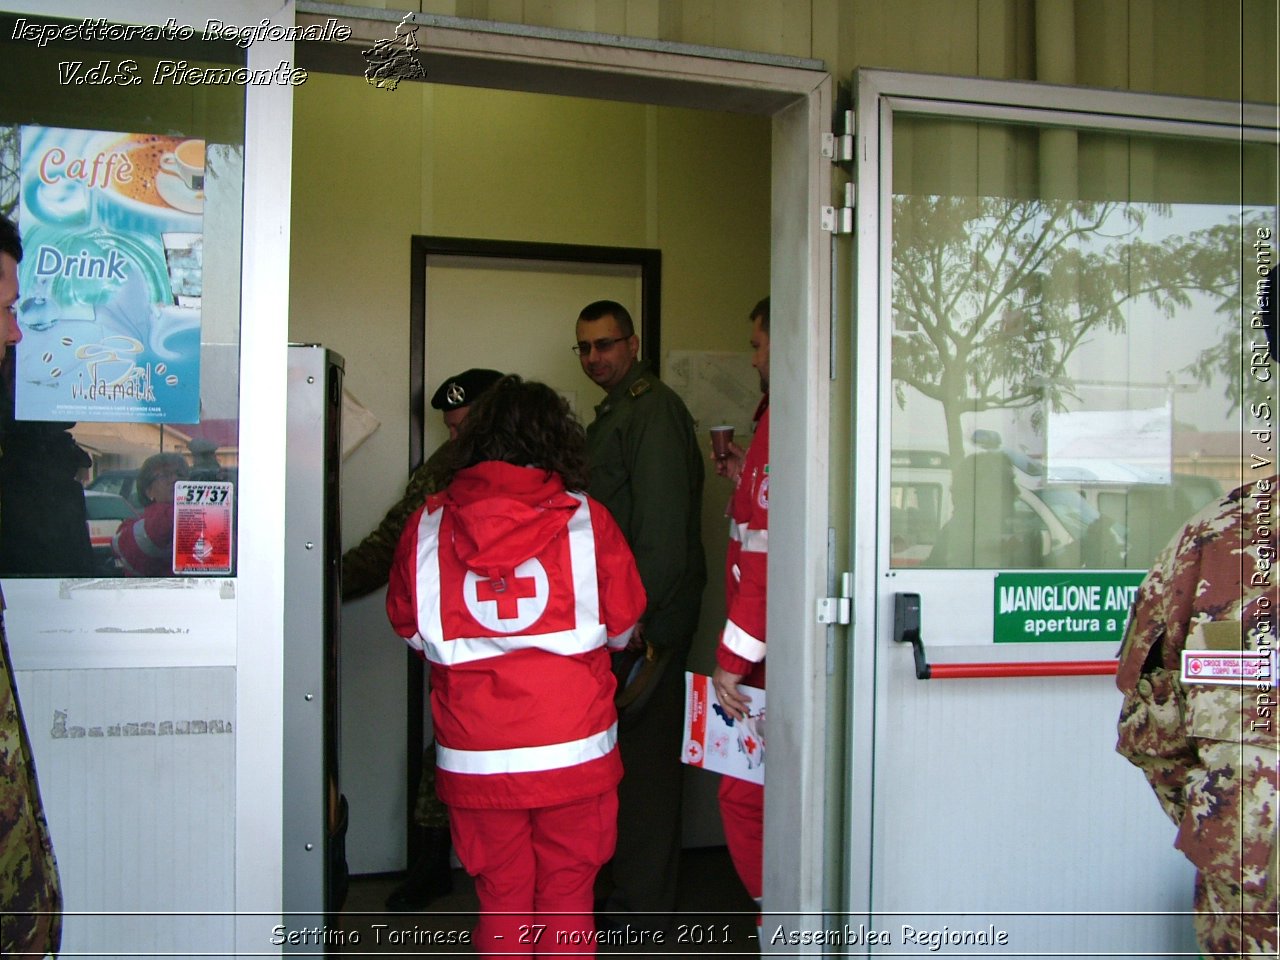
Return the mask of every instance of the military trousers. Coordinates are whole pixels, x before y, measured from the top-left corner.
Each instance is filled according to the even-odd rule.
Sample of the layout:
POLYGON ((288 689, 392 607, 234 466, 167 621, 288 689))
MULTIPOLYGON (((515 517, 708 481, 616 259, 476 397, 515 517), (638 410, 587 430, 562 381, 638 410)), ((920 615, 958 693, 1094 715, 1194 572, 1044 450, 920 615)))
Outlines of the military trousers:
POLYGON ((1196 912, 1194 920, 1197 940, 1205 960, 1234 960, 1243 956, 1277 956, 1280 949, 1280 939, 1277 934, 1277 899, 1274 884, 1267 891, 1246 889, 1233 877, 1210 874, 1200 871, 1196 876, 1194 907, 1196 912))

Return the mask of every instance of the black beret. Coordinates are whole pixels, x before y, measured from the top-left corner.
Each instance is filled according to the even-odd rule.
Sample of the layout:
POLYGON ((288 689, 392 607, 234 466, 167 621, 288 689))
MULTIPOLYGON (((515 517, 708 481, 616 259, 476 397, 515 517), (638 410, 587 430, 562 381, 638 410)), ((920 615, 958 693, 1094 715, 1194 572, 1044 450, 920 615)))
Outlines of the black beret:
POLYGON ((473 402, 486 390, 505 375, 495 370, 479 368, 473 368, 446 379, 437 390, 431 400, 431 406, 435 409, 448 411, 467 406, 473 402))

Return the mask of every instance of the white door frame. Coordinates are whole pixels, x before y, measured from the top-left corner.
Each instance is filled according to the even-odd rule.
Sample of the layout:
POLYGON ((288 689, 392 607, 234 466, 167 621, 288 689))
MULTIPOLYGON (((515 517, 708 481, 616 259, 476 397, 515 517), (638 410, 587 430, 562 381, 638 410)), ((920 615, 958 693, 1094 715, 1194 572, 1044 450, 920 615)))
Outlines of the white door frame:
MULTIPOLYGON (((245 155, 241 268, 240 410, 254 410, 254 416, 241 419, 238 491, 239 557, 235 587, 237 600, 236 681, 235 907, 238 913, 280 913, 282 902, 282 720, 284 584, 283 563, 285 476, 285 387, 286 383, 292 133, 292 88, 278 84, 245 85, 245 155)), ((199 30, 209 18, 237 25, 255 25, 263 20, 291 27, 295 17, 293 0, 114 0, 107 14, 111 22, 162 25, 170 18, 199 30)), ((34 18, 58 17, 77 22, 88 14, 83 0, 5 0, 5 10, 34 18)), ((269 70, 295 58, 292 42, 260 41, 248 47, 247 68, 269 70)), ((268 918, 241 915, 236 922, 235 950, 245 954, 262 952, 268 918)))
MULTIPOLYGON (((803 468, 776 474, 771 492, 770 607, 768 628, 783 656, 775 655, 770 667, 772 749, 766 787, 770 798, 766 815, 765 900, 771 910, 820 911, 825 870, 836 868, 825 857, 823 784, 825 775, 826 628, 817 626, 815 610, 827 584, 830 246, 820 227, 820 207, 829 201, 830 167, 819 149, 831 112, 831 77, 816 62, 683 45, 414 14, 427 80, 708 109, 731 109, 772 116, 772 391, 775 429, 771 442, 773 461, 803 468)), ((327 44, 325 69, 358 74, 364 67, 358 51, 393 33, 404 12, 357 9, 302 0, 298 22, 322 24, 331 15, 354 29, 346 44, 327 44)))
MULTIPOLYGON (((882 582, 889 552, 884 533, 888 508, 879 492, 889 486, 888 423, 883 403, 890 358, 892 241, 890 236, 892 131, 894 112, 1125 132, 1218 138, 1275 143, 1275 106, 1057 86, 1045 84, 862 70, 855 77, 858 148, 855 171, 861 199, 856 211, 855 377, 854 406, 856 473, 852 562, 855 575, 854 607, 865 613, 855 621, 849 679, 851 711, 848 763, 849 804, 844 906, 854 918, 871 919, 873 833, 876 804, 892 803, 892 798, 875 797, 873 774, 876 752, 885 748, 877 741, 876 722, 885 716, 877 698, 876 676, 891 658, 912 659, 911 648, 892 642, 893 600, 882 582)), ((1031 651, 1003 651, 1004 659, 1026 658, 1031 651)), ((949 908, 956 904, 919 904, 921 910, 949 908)))

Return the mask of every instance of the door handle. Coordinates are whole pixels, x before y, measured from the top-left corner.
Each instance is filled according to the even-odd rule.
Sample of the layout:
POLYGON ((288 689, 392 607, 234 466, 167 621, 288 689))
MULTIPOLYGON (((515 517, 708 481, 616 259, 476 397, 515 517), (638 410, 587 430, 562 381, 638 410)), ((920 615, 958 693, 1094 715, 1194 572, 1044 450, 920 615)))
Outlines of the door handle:
POLYGON ((906 642, 912 644, 917 679, 929 680, 932 674, 931 667, 927 662, 920 629, 921 599, 918 593, 899 592, 895 594, 894 638, 895 642, 906 642))
POLYGON ((917 593, 896 593, 894 599, 894 641, 912 644, 916 678, 921 680, 938 679, 1034 677, 1115 675, 1118 665, 1118 660, 1088 661, 1041 661, 931 664, 927 662, 921 630, 921 596, 917 593))

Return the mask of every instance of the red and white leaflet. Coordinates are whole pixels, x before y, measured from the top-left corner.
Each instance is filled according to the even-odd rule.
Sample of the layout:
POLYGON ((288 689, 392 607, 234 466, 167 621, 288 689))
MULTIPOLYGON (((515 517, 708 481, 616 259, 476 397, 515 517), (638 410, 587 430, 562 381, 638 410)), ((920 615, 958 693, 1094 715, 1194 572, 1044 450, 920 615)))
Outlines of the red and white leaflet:
POLYGON ((765 752, 765 690, 740 684, 739 689, 751 697, 750 712, 744 720, 733 720, 720 705, 708 676, 686 672, 686 691, 683 763, 763 785, 765 752))
POLYGON ((178 575, 228 575, 232 569, 234 483, 226 481, 179 481, 175 486, 174 534, 173 541, 173 572, 178 575))

